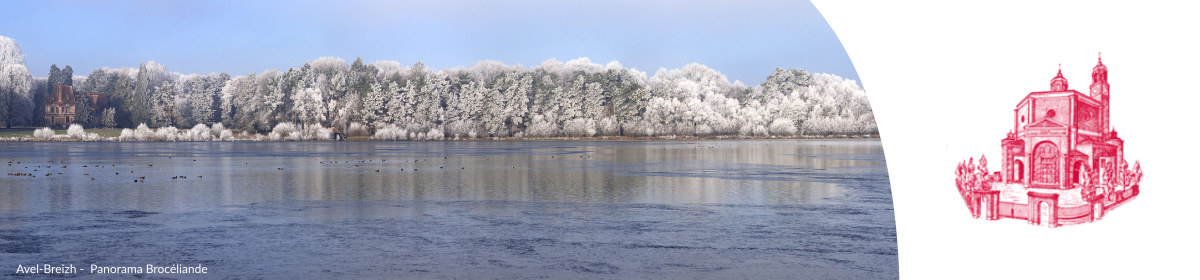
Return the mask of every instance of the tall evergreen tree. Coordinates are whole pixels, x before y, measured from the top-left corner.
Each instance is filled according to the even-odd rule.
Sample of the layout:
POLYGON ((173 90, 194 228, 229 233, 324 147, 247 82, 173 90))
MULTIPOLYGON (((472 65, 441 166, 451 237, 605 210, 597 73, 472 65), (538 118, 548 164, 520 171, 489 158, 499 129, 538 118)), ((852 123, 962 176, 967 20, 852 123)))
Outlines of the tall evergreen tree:
POLYGON ((62 84, 61 77, 61 70, 56 64, 52 64, 52 65, 49 71, 47 87, 47 92, 52 94, 54 86, 62 84))
POLYGON ((61 84, 68 86, 73 86, 73 70, 71 66, 70 65, 66 65, 62 70, 60 74, 61 76, 60 80, 61 84))
POLYGON ((91 110, 92 104, 90 99, 85 95, 80 95, 75 98, 76 103, 75 110, 74 114, 75 118, 74 122, 82 125, 87 126, 91 124, 91 110))
POLYGON ((135 77, 135 82, 132 97, 129 103, 130 120, 133 124, 150 123, 150 115, 152 98, 151 94, 152 90, 151 87, 156 85, 151 85, 151 73, 149 73, 145 62, 141 62, 137 73, 135 77))
POLYGON ((140 101, 135 95, 135 77, 127 75, 117 75, 117 79, 110 97, 110 103, 117 108, 116 113, 116 122, 122 127, 132 127, 136 126, 134 110, 140 110, 144 107, 139 105, 140 101))

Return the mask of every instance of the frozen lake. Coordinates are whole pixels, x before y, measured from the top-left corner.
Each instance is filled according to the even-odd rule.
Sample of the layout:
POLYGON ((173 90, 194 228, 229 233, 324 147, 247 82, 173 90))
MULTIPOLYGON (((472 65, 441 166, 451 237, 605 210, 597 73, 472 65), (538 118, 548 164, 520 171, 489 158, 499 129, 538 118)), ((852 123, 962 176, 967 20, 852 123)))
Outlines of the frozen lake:
POLYGON ((41 277, 13 274, 18 264, 75 264, 82 278, 109 278, 113 275, 88 275, 86 266, 191 265, 201 264, 209 268, 207 276, 151 275, 186 278, 320 278, 384 279, 399 278, 810 278, 814 279, 897 278, 896 230, 884 157, 879 140, 701 140, 697 141, 573 141, 156 143, 0 143, 0 259, 0 276, 41 277))

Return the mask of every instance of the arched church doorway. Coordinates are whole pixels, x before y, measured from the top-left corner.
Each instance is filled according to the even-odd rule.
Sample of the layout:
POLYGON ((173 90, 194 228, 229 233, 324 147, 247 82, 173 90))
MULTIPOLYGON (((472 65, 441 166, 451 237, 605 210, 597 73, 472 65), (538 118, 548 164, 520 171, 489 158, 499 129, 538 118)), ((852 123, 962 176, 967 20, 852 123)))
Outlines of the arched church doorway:
POLYGON ((1045 141, 1040 143, 1035 147, 1034 154, 1034 159, 1033 182, 1037 184, 1058 184, 1059 176, 1059 152, 1057 146, 1053 142, 1045 141))

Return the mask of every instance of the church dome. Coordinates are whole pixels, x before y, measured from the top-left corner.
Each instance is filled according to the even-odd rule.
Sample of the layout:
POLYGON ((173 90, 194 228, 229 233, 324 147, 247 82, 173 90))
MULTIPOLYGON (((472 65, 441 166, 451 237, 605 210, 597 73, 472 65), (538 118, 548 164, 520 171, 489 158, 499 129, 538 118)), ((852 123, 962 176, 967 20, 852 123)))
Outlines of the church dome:
POLYGON ((1106 82, 1107 78, 1107 68, 1102 62, 1101 58, 1098 55, 1098 61, 1097 65, 1093 69, 1092 75, 1093 83, 1102 83, 1106 82))
POLYGON ((1051 91, 1066 91, 1068 88, 1068 82, 1066 78, 1062 76, 1061 70, 1061 66, 1056 76, 1051 81, 1051 91))

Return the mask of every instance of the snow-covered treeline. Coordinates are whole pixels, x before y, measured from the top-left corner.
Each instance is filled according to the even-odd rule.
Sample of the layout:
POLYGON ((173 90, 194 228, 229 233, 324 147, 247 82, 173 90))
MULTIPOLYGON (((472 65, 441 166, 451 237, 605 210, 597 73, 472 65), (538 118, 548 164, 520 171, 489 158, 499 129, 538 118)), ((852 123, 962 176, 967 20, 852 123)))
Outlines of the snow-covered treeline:
MULTIPOLYGON (((602 66, 583 58, 563 62, 551 59, 531 68, 485 60, 467 68, 433 70, 418 62, 410 67, 394 61, 380 61, 368 64, 359 59, 349 63, 339 58, 323 57, 284 71, 270 70, 238 77, 222 73, 182 75, 154 62, 144 62, 137 68, 101 68, 74 82, 78 91, 105 94, 114 110, 96 111, 88 126, 134 127, 143 122, 151 127, 185 127, 222 125, 235 130, 266 133, 282 130, 334 129, 350 135, 375 135, 377 139, 428 139, 493 137, 690 136, 732 135, 755 136, 828 135, 878 133, 864 90, 853 81, 829 74, 811 74, 799 69, 778 69, 761 84, 754 87, 731 81, 716 70, 695 63, 676 69, 660 69, 650 78, 646 73, 612 62, 602 66)), ((52 82, 34 80, 32 88, 45 87, 52 82)))

